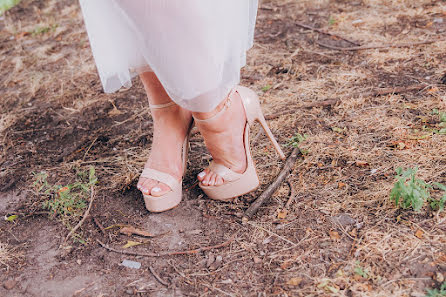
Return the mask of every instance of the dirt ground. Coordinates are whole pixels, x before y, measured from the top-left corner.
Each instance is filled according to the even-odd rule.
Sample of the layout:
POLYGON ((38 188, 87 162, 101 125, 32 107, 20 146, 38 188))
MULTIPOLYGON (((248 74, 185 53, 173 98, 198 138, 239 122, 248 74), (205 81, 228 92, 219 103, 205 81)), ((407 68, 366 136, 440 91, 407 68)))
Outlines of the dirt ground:
POLYGON ((188 171, 184 183, 184 198, 179 207, 161 214, 150 214, 145 209, 136 182, 150 149, 152 121, 141 83, 135 79, 133 87, 113 94, 104 94, 97 74, 77 1, 24 0, 0 18, 0 216, 19 215, 14 221, 0 220, 0 296, 405 296, 425 296, 427 288, 438 288, 446 277, 446 215, 432 210, 427 205, 419 212, 398 209, 389 198, 396 168, 419 168, 418 175, 428 182, 446 183, 446 135, 432 132, 440 126, 438 111, 446 111, 446 5, 445 1, 409 0, 301 0, 262 1, 259 9, 254 46, 248 53, 247 65, 242 71, 242 85, 251 87, 259 94, 271 127, 287 154, 291 152, 288 139, 299 133, 308 137, 299 146, 306 153, 297 162, 291 175, 251 221, 242 224, 241 217, 250 204, 274 179, 283 165, 259 128, 255 126, 252 147, 262 185, 257 191, 239 198, 232 203, 219 203, 207 199, 196 185, 195 176, 210 160, 199 133, 193 137, 188 171), (90 214, 77 232, 77 240, 72 238, 61 248, 61 242, 81 216, 64 223, 60 216, 53 216, 41 205, 49 197, 35 192, 33 172, 47 171, 49 183, 62 185, 74 182, 77 170, 87 170, 94 165, 99 182, 95 187, 96 196, 90 214), (116 249, 141 253, 188 250, 217 245, 214 249, 179 255, 152 257, 125 255, 107 250, 99 245, 97 239, 116 249), (128 225, 148 231, 157 236, 148 238, 120 234, 118 226, 128 225), (139 270, 121 266, 123 259, 141 262, 139 270), (128 240, 145 243, 124 249, 128 240))

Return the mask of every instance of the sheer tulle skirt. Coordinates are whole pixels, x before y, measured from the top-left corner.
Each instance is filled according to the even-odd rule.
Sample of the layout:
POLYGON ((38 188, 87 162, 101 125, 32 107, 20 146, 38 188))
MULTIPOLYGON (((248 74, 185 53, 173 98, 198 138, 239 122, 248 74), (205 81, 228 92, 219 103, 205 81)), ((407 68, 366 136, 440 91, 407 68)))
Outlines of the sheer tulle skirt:
POLYGON ((130 87, 132 78, 139 73, 147 71, 154 71, 169 95, 176 103, 192 111, 210 111, 217 106, 240 80, 240 68, 246 64, 246 52, 252 45, 258 0, 226 0, 222 1, 200 0, 80 0, 88 35, 96 64, 105 92, 114 92, 123 86, 130 87))

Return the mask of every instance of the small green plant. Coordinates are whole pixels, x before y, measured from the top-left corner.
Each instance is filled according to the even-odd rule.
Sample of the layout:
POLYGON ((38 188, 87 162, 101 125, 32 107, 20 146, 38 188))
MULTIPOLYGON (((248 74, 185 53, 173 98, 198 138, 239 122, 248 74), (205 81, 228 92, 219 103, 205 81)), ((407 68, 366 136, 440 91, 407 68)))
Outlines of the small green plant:
POLYGON ((430 193, 429 191, 432 187, 423 180, 416 177, 416 173, 419 168, 410 168, 405 171, 401 168, 397 168, 396 173, 398 174, 394 177, 397 179, 391 191, 390 196, 391 200, 395 201, 396 206, 401 207, 404 209, 412 208, 413 210, 418 211, 421 209, 426 200, 430 199, 430 193))
POLYGON ((267 85, 263 87, 262 86, 262 91, 265 92, 271 89, 272 86, 271 85, 267 85))
POLYGON ((330 16, 328 22, 329 26, 333 26, 336 22, 336 19, 334 17, 330 16))
POLYGON ((366 279, 368 279, 370 276, 368 269, 364 268, 361 266, 359 261, 356 261, 356 265, 354 269, 355 274, 356 274, 366 279))
POLYGON ((50 184, 47 179, 48 177, 47 173, 43 172, 34 174, 34 181, 33 185, 37 193, 48 198, 47 200, 42 202, 42 207, 50 211, 51 217, 60 219, 67 228, 71 229, 71 224, 81 216, 86 207, 91 193, 91 189, 97 182, 94 167, 90 167, 89 171, 78 171, 74 182, 70 184, 64 185, 50 184))
POLYGON ((439 289, 427 289, 425 297, 446 297, 446 282, 443 282, 440 287, 439 289))
POLYGON ((1 16, 4 12, 18 4, 21 1, 19 0, 0 0, 0 14, 1 16))
POLYGON ((432 209, 436 211, 436 210, 443 211, 445 207, 446 203, 446 186, 440 183, 434 183, 435 186, 439 189, 443 191, 444 191, 443 196, 439 199, 438 200, 436 199, 430 198, 430 205, 432 209))
POLYGON ((307 139, 308 135, 306 134, 302 135, 299 133, 297 133, 289 139, 288 144, 287 142, 286 146, 290 146, 296 148, 298 148, 300 143, 307 139))
POLYGON ((33 31, 29 32, 32 36, 35 36, 47 33, 51 31, 55 31, 58 26, 57 24, 52 24, 54 25, 46 26, 40 26, 36 27, 33 31))

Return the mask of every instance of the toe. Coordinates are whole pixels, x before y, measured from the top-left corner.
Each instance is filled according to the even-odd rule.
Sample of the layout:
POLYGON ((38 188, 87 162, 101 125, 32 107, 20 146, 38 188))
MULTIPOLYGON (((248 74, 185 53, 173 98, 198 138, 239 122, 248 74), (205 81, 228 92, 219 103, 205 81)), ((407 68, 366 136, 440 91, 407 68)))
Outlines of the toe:
POLYGON ((205 169, 204 171, 200 172, 197 176, 198 180, 201 182, 203 181, 207 173, 205 169))
POLYGON ((215 185, 218 186, 222 185, 224 182, 223 178, 218 175, 217 174, 216 179, 215 185))
POLYGON ((217 175, 214 173, 212 173, 209 183, 210 186, 214 186, 216 185, 216 181, 217 175))
POLYGON ((159 197, 165 194, 171 190, 170 187, 169 187, 163 183, 158 183, 152 188, 150 194, 155 197, 159 197))
POLYGON ((210 185, 210 180, 212 176, 213 173, 212 172, 208 172, 204 178, 202 182, 202 184, 206 186, 210 185))
POLYGON ((148 195, 150 194, 151 190, 157 183, 158 182, 152 179, 145 179, 145 181, 141 184, 140 189, 143 194, 148 195))

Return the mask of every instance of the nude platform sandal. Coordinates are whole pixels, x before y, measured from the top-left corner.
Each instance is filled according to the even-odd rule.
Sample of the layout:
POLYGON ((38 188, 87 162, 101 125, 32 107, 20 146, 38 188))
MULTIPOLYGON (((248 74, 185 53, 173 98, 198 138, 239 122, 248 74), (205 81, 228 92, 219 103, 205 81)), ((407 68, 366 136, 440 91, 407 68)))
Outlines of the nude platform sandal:
MULTIPOLYGON (((150 195, 143 194, 146 209, 151 212, 161 212, 169 210, 177 206, 182 201, 182 179, 179 181, 171 175, 161 171, 149 168, 144 168, 141 177, 156 180, 169 186, 172 190, 161 196, 157 197, 150 195)), ((190 132, 194 124, 193 125, 193 119, 191 125, 186 135, 182 148, 183 176, 186 172, 188 152, 189 148, 189 144, 190 132)), ((174 102, 157 105, 150 105, 150 109, 160 109, 169 107, 175 104, 174 102)))
POLYGON ((259 180, 251 153, 249 134, 250 127, 256 120, 260 123, 281 159, 285 159, 285 155, 273 135, 267 124, 261 109, 258 97, 251 89, 241 86, 237 86, 231 92, 228 97, 227 102, 223 108, 215 115, 209 119, 203 120, 194 120, 198 122, 208 122, 213 120, 226 110, 230 103, 232 92, 236 92, 240 95, 244 107, 247 120, 244 130, 244 144, 247 161, 247 167, 244 173, 240 174, 235 172, 223 165, 212 161, 208 168, 215 173, 222 177, 224 181, 223 185, 215 186, 206 186, 200 182, 199 186, 209 198, 222 201, 229 201, 236 197, 246 194, 256 189, 259 185, 259 180))

